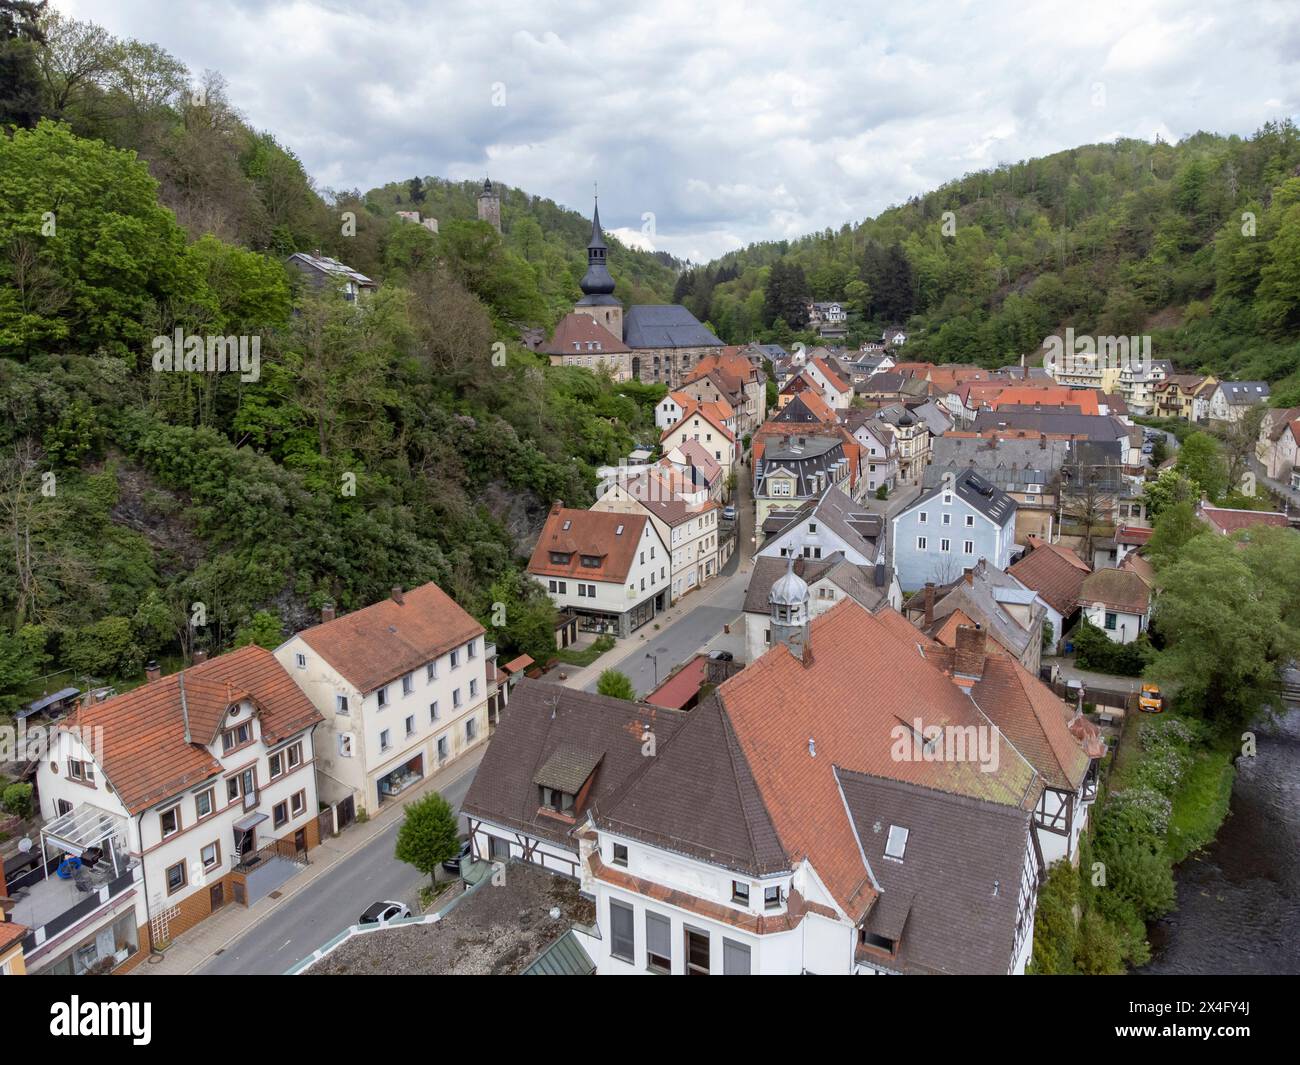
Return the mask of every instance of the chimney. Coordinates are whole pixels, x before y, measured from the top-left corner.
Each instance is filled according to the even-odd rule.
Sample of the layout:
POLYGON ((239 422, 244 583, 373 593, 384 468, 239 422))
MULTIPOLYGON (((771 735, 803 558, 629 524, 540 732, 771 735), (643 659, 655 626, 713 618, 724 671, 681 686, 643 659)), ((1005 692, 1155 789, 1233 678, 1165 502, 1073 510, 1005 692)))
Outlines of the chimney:
POLYGON ((967 585, 973 585, 973 581, 974 567, 968 567, 963 570, 964 575, 964 579, 967 585))
POLYGON ((156 660, 149 660, 145 665, 147 683, 153 683, 157 681, 161 678, 161 670, 156 660))
POLYGON ((399 585, 393 585, 391 592, 391 599, 400 606, 404 603, 404 599, 402 587, 399 585))
POLYGON ((986 655, 986 634, 978 623, 972 626, 959 625, 957 629, 954 662, 954 671, 959 674, 977 677, 981 676, 986 655))
POLYGON ((1040 433, 1039 440, 1039 446, 1041 450, 1046 450, 1046 445, 1047 439, 1045 433, 1040 433))
POLYGON ((334 603, 327 601, 321 606, 321 620, 323 623, 335 620, 336 614, 334 603))
POLYGON ((927 628, 933 623, 934 617, 935 589, 934 582, 930 581, 925 583, 924 594, 924 623, 927 628))
POLYGON ((206 650, 202 649, 195 649, 192 656, 192 665, 198 665, 204 663, 207 659, 208 656, 206 650))
POLYGON ((805 559, 801 556, 796 556, 793 565, 793 572, 802 578, 805 568, 805 559))

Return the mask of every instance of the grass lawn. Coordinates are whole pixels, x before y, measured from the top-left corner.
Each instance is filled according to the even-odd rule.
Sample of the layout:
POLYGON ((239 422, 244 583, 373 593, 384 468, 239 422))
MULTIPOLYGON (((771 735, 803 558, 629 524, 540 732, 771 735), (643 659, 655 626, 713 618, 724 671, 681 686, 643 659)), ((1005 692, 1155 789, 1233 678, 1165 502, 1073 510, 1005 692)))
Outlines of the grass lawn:
POLYGON ((605 635, 596 639, 591 645, 584 649, 576 651, 571 648, 558 649, 554 657, 566 664, 577 667, 585 667, 590 665, 594 662, 603 654, 614 646, 615 642, 613 637, 605 635))
POLYGON ((1167 835, 1167 852, 1175 865, 1213 841, 1228 812, 1235 772, 1233 747, 1218 743, 1212 749, 1197 751, 1194 760, 1173 799, 1167 835))

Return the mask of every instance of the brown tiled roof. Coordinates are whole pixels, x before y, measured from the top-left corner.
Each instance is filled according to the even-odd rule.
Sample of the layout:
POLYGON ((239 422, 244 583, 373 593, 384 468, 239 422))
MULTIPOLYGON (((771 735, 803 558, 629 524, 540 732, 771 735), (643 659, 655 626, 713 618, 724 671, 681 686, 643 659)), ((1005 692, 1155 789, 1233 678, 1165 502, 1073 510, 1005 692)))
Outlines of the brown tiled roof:
POLYGON ((26 926, 10 921, 0 921, 0 955, 2 955, 17 942, 25 936, 29 930, 26 926))
POLYGON ((1098 602, 1118 611, 1141 615, 1147 612, 1150 602, 1150 589, 1145 581, 1134 571, 1118 568, 1107 568, 1097 571, 1084 580, 1079 595, 1079 605, 1086 607, 1098 602))
POLYGON ((552 507, 529 564, 528 571, 534 575, 611 582, 625 581, 642 542, 645 525, 650 519, 645 515, 552 507), (581 560, 583 555, 601 560, 597 567, 583 566, 581 560), (568 563, 551 561, 551 552, 569 554, 568 563))
POLYGON ((776 646, 717 690, 784 848, 794 862, 806 856, 843 910, 856 921, 877 897, 835 779, 835 767, 1027 810, 1032 809, 1042 786, 1030 765, 998 734, 997 770, 985 773, 976 763, 894 759, 894 728, 911 728, 915 719, 929 725, 987 726, 987 719, 930 658, 936 652, 917 649, 927 639, 898 617, 908 636, 880 619, 890 610, 872 614, 847 598, 810 624, 811 661, 797 660, 785 646, 776 646))
POLYGON ((652 759, 642 754, 647 732, 654 736, 659 752, 686 719, 682 713, 524 678, 518 681, 463 803, 466 814, 543 838, 575 851, 577 846, 571 835, 574 827, 539 814, 540 796, 535 777, 560 752, 576 749, 601 756, 578 819, 622 786, 630 776, 643 772, 652 759))
POLYGON ((813 359, 813 363, 827 379, 831 387, 835 388, 839 393, 851 393, 853 389, 851 384, 842 379, 841 373, 824 358, 818 357, 813 359))
POLYGON ((1285 513, 1219 508, 1203 504, 1198 509, 1198 513, 1208 522, 1219 531, 1226 534, 1252 527, 1262 525, 1284 527, 1288 526, 1289 520, 1285 513))
POLYGON ((713 401, 702 403, 691 398, 690 403, 683 408, 683 414, 679 420, 666 428, 661 435, 661 442, 679 430, 684 429, 688 419, 698 415, 706 420, 728 440, 734 442, 735 438, 733 432, 725 425, 725 420, 734 416, 734 411, 725 400, 713 401))
POLYGON ((596 355, 602 353, 627 353, 631 350, 623 341, 599 324, 589 314, 571 312, 559 321, 550 340, 539 349, 548 355, 596 355), (599 346, 594 348, 589 347, 592 343, 599 346))
POLYGON ((1050 787, 1073 792, 1080 786, 1088 768, 1089 757, 1067 728, 1072 711, 1042 681, 1033 676, 1016 660, 1001 654, 987 657, 981 679, 972 687, 972 696, 978 705, 1007 736, 1018 751, 1026 757, 1050 787))
POLYGON ((402 604, 390 598, 307 629, 297 634, 360 692, 367 693, 422 666, 485 632, 485 628, 432 582, 403 593, 402 604))
POLYGON ((1091 569, 1073 551, 1055 544, 1038 541, 1033 550, 1008 568, 1007 572, 1027 587, 1035 591, 1056 611, 1067 618, 1078 608, 1080 589, 1091 569))
POLYGON ((1145 545, 1149 540, 1154 530, 1146 527, 1121 525, 1116 530, 1114 539, 1117 544, 1140 546, 1145 545))
POLYGON ((132 815, 168 798, 221 771, 221 763, 203 746, 215 741, 230 704, 248 697, 257 709, 264 742, 273 744, 297 734, 324 719, 270 651, 249 645, 78 711, 68 723, 84 729, 102 729, 101 770, 132 815), (186 742, 186 711, 192 743, 186 742))

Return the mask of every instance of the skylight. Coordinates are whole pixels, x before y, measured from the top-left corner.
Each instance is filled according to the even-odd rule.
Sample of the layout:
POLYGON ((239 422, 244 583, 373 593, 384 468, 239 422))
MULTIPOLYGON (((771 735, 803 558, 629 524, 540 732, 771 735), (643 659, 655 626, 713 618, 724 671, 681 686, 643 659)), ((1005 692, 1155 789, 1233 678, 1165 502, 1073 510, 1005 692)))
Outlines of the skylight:
POLYGON ((884 852, 886 856, 901 861, 903 859, 909 834, 908 829, 895 825, 890 825, 884 852))

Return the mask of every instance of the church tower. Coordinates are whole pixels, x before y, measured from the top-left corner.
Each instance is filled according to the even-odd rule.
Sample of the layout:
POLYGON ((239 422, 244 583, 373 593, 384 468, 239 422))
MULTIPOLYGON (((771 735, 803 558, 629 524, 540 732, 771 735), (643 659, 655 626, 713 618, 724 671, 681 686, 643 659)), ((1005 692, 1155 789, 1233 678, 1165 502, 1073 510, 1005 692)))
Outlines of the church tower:
POLYGON ((807 584, 794 570, 795 559, 792 554, 788 559, 787 573, 774 582, 769 594, 771 633, 771 645, 784 644, 795 657, 805 662, 811 661, 811 649, 809 637, 809 589, 807 584))
POLYGON ((484 184, 477 201, 477 210, 479 220, 487 222, 493 226, 497 232, 501 233, 501 210, 499 193, 492 184, 489 178, 485 178, 484 184))
POLYGON ((594 209, 591 236, 587 247, 588 269, 580 283, 583 296, 575 306, 575 312, 589 315, 619 340, 623 340, 623 309, 620 302, 613 296, 615 283, 606 266, 607 248, 601 228, 597 203, 594 209))

